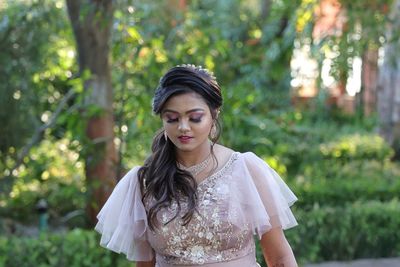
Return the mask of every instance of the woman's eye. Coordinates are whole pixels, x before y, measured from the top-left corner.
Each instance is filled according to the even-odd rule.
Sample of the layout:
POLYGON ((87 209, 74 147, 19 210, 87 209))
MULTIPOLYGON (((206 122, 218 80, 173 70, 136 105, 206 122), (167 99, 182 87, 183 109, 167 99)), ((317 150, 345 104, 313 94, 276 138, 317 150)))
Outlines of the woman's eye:
POLYGON ((203 117, 199 116, 201 117, 194 117, 190 118, 191 121, 197 123, 201 122, 201 118, 203 117))
POLYGON ((179 121, 178 120, 178 118, 167 118, 167 123, 171 123, 179 121))

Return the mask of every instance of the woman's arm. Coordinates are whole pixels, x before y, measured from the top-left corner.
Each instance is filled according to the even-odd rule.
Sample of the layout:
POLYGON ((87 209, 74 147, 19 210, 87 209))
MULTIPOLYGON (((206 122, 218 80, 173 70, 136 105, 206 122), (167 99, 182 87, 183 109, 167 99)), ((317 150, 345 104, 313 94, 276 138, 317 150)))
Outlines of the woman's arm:
POLYGON ((136 267, 155 267, 155 258, 151 261, 137 261, 136 263, 136 267))
POLYGON ((298 266, 291 248, 285 237, 282 228, 274 228, 263 235, 260 241, 263 252, 264 257, 266 262, 269 267, 296 267, 298 266))

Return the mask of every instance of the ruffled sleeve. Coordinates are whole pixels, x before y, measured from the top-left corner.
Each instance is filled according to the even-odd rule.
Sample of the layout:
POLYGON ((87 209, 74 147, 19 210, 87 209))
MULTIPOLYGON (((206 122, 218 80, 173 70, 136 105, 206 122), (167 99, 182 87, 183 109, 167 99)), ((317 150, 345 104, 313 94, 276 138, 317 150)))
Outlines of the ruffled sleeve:
POLYGON ((141 199, 140 187, 138 182, 137 173, 139 167, 135 167, 126 174, 118 183, 107 201, 97 216, 98 222, 94 229, 101 234, 100 245, 117 253, 124 253, 129 261, 151 261, 153 258, 153 251, 146 238, 147 220, 146 211, 141 199))
POLYGON ((232 172, 232 179, 230 187, 230 220, 239 226, 247 223, 256 235, 257 234, 260 239, 263 234, 276 227, 280 227, 286 229, 296 226, 297 222, 289 207, 298 199, 281 178, 268 164, 251 152, 240 154, 237 164, 234 164, 232 172))

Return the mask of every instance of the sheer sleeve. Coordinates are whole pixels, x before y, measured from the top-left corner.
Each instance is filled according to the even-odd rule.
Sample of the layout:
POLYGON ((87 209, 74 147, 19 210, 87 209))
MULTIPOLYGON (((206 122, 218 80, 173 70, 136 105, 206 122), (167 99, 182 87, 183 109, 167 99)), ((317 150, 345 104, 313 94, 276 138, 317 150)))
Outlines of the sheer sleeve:
POLYGON ((95 228, 101 235, 100 245, 117 253, 124 253, 129 261, 151 261, 153 258, 153 251, 146 238, 147 220, 146 211, 141 199, 140 187, 138 182, 137 173, 139 167, 135 167, 126 174, 118 183, 107 201, 97 216, 98 222, 95 228))
POLYGON ((230 210, 229 214, 230 220, 239 226, 245 224, 249 224, 254 234, 257 234, 259 238, 272 228, 279 227, 286 229, 296 226, 297 222, 289 207, 298 199, 280 177, 268 164, 251 152, 243 153, 232 171, 232 182, 230 186, 230 210))

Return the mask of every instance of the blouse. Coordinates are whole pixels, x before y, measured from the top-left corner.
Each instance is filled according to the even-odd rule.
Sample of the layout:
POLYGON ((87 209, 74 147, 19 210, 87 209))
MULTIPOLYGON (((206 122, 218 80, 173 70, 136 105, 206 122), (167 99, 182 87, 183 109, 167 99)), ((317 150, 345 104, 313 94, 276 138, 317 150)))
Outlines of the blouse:
MULTIPOLYGON (((263 234, 276 227, 287 229, 297 225, 296 220, 289 207, 298 199, 280 177, 270 166, 252 152, 243 153, 234 152, 222 168, 199 183, 197 188, 198 200, 196 211, 188 224, 183 225, 180 215, 170 222, 177 210, 177 205, 174 201, 166 208, 160 210, 157 214, 157 218, 161 225, 152 231, 148 226, 146 211, 149 203, 143 203, 137 173, 139 166, 134 167, 122 178, 97 216, 98 222, 95 228, 101 235, 101 245, 113 251, 126 254, 127 260, 138 261, 150 261, 156 256, 156 267, 186 266, 223 267, 256 267, 255 246, 253 236, 257 236, 260 240, 263 234)), ((184 201, 181 205, 181 215, 185 214, 186 204, 184 201)))

